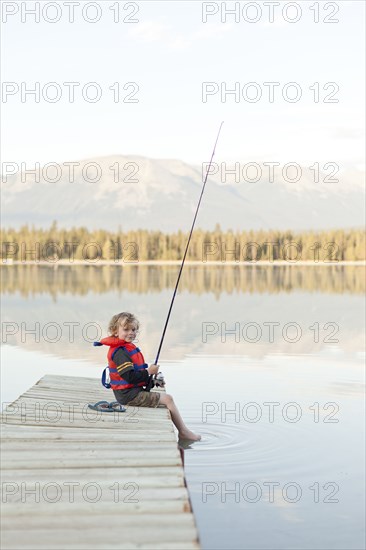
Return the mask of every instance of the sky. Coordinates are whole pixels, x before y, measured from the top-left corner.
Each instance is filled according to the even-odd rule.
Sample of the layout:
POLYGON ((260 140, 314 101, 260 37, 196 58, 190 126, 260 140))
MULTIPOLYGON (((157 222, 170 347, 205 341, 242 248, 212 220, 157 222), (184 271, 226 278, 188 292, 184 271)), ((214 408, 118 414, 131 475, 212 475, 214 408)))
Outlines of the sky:
POLYGON ((341 167, 361 168, 364 161, 364 2, 357 0, 330 2, 207 2, 191 1, 85 2, 2 2, 2 161, 28 164, 70 161, 117 154, 179 159, 194 164, 208 160, 220 122, 225 121, 217 152, 217 162, 268 161, 308 163, 335 162, 341 167), (40 91, 38 101, 26 91, 38 86, 40 91), (40 22, 28 12, 39 4, 40 22), (74 82, 74 102, 69 97, 71 86, 74 82), (74 22, 69 22, 71 5, 74 10, 74 22), (224 13, 236 7, 236 14, 224 13), (94 102, 96 92, 102 96, 94 102))

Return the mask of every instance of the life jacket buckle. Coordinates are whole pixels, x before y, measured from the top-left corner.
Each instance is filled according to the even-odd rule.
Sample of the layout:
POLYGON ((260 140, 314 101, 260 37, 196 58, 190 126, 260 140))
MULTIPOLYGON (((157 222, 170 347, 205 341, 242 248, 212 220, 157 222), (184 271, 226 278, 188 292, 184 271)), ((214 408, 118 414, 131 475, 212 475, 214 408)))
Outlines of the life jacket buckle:
POLYGON ((109 389, 111 388, 109 370, 109 366, 107 366, 103 371, 101 380, 102 384, 105 388, 109 389))

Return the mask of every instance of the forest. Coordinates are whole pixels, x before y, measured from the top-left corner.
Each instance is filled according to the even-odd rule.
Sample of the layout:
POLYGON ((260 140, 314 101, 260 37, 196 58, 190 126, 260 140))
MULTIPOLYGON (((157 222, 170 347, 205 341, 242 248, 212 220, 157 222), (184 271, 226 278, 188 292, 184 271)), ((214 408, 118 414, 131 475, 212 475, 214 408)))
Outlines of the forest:
MULTIPOLYGON (((149 261, 179 261, 183 257, 189 233, 180 231, 170 234, 142 229, 127 231, 89 230, 85 227, 61 228, 54 222, 48 229, 25 225, 19 229, 3 229, 0 249, 2 264, 17 262, 44 262, 48 263, 82 261, 89 263, 104 261, 115 263, 135 263, 149 261)), ((211 232, 200 229, 194 230, 187 255, 187 260, 205 263, 213 262, 271 262, 282 261, 293 263, 304 261, 335 263, 342 261, 365 261, 365 232, 361 228, 302 232, 267 230, 253 231, 242 231, 222 230, 218 224, 211 232)))

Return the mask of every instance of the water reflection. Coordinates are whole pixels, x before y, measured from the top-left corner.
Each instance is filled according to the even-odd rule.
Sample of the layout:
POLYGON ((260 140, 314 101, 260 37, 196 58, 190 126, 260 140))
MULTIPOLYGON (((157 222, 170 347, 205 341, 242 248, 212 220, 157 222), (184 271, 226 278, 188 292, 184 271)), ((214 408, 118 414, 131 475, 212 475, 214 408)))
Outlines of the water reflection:
MULTIPOLYGON (((361 290, 365 284, 363 267, 247 267, 233 268, 190 266, 185 274, 175 303, 162 354, 162 360, 180 360, 190 354, 205 355, 245 356, 256 358, 279 355, 296 356, 318 354, 325 350, 361 352, 364 348, 364 302, 361 290)), ((116 311, 133 311, 142 323, 138 339, 147 358, 152 359, 156 352, 170 301, 177 268, 148 266, 122 268, 86 267, 60 267, 56 270, 38 266, 11 266, 2 268, 3 282, 3 343, 20 346, 50 354, 95 362, 104 360, 104 351, 97 350, 89 344, 105 335, 109 319, 116 311)))
MULTIPOLYGON (((365 292, 365 266, 325 265, 298 266, 289 264, 281 266, 262 266, 255 264, 248 266, 211 266, 199 264, 185 266, 179 288, 195 294, 212 293, 218 298, 222 293, 246 292, 251 293, 267 293, 292 292, 296 290, 311 292, 360 294, 365 292)), ((85 295, 91 292, 101 294, 112 291, 126 291, 140 294, 155 293, 174 288, 179 266, 140 266, 136 265, 114 266, 43 266, 29 265, 3 265, 1 271, 3 292, 11 294, 16 292, 25 297, 40 293, 47 293, 56 298, 60 294, 70 293, 74 295, 85 295)))

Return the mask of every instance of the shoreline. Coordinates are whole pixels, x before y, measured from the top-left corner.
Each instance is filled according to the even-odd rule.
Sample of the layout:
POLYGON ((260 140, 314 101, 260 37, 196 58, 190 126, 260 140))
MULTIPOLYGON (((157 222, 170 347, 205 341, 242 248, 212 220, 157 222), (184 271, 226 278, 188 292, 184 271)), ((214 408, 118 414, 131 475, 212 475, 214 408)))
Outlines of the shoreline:
MULTIPOLYGON (((146 266, 181 266, 181 260, 158 260, 130 262, 121 260, 116 262, 115 261, 101 260, 94 261, 76 260, 72 261, 66 260, 58 260, 57 262, 39 261, 3 260, 0 265, 6 267, 18 265, 29 266, 27 265, 40 266, 46 266, 56 268, 59 266, 67 266, 102 267, 107 266, 116 267, 135 266, 133 267, 146 266)), ((328 267, 333 266, 366 266, 366 260, 352 261, 320 261, 316 262, 311 260, 288 261, 278 260, 272 261, 264 260, 255 262, 243 261, 206 261, 206 262, 195 260, 197 261, 185 261, 185 265, 209 267, 214 266, 249 266, 253 267, 260 266, 274 266, 278 267, 283 266, 324 266, 328 267)))

